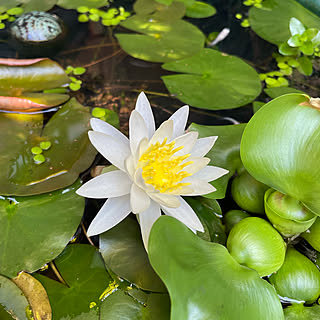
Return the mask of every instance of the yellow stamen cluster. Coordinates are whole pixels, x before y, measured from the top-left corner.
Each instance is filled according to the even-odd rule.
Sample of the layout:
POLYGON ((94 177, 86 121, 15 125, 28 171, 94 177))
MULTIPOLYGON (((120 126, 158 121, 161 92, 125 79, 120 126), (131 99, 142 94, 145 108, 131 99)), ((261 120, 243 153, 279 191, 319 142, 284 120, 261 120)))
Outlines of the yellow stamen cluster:
POLYGON ((187 166, 193 163, 192 161, 184 162, 191 154, 187 154, 182 156, 175 156, 173 155, 184 147, 182 146, 175 148, 175 140, 167 144, 167 138, 165 138, 162 143, 157 142, 149 147, 140 157, 138 166, 142 168, 142 176, 145 182, 152 185, 157 190, 161 193, 171 193, 185 186, 190 185, 190 183, 180 183, 184 179, 192 174, 182 170, 187 166))

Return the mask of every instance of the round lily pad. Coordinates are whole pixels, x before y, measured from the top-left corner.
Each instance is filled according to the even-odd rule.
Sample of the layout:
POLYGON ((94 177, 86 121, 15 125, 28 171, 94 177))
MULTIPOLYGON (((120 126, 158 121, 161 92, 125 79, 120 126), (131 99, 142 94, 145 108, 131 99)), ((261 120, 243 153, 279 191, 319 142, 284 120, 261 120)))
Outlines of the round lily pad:
POLYGON ((166 70, 182 73, 181 74, 164 76, 162 78, 169 92, 183 102, 197 108, 218 110, 221 109, 227 109, 239 107, 251 102, 258 96, 261 90, 261 85, 259 77, 257 73, 254 69, 239 58, 222 53, 212 49, 201 49, 203 50, 191 57, 177 61, 164 64, 162 67, 166 70))
POLYGON ((40 195, 25 197, 0 197, 0 234, 2 235, 0 239, 0 273, 10 277, 15 277, 22 269, 31 272, 39 269, 46 263, 55 258, 65 247, 75 232, 80 222, 83 213, 84 205, 84 199, 77 195, 74 191, 81 185, 77 181, 75 184, 65 189, 40 195))
POLYGON ((195 26, 183 20, 171 21, 164 21, 158 22, 155 20, 146 18, 145 16, 137 15, 124 21, 121 25, 126 28, 141 33, 139 34, 115 34, 118 40, 122 49, 135 58, 153 62, 166 62, 178 60, 198 53, 203 47, 205 38, 202 32, 195 26), (186 42, 186 35, 188 35, 188 38, 186 42))

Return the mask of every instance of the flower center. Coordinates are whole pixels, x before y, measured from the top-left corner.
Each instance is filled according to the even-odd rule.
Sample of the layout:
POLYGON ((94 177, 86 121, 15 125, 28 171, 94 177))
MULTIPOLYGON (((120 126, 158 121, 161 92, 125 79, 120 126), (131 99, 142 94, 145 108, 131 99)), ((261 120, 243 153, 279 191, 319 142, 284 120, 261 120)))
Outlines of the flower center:
POLYGON ((137 166, 142 168, 142 176, 146 184, 151 184, 154 188, 162 193, 170 193, 180 189, 184 186, 190 185, 190 183, 183 183, 181 182, 184 178, 193 175, 183 170, 188 165, 193 163, 192 161, 184 162, 191 154, 187 154, 182 156, 175 156, 173 155, 184 147, 182 146, 175 148, 175 140, 167 144, 167 138, 165 138, 162 143, 157 142, 149 147, 141 156, 137 166))

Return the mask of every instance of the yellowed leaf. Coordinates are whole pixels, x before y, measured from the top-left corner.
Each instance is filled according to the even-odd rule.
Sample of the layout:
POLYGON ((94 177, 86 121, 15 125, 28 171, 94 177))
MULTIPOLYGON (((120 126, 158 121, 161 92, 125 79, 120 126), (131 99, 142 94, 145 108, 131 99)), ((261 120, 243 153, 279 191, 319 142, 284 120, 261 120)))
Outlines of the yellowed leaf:
POLYGON ((11 280, 21 289, 28 300, 30 304, 33 314, 35 320, 52 320, 52 312, 48 297, 46 291, 40 282, 33 277, 27 273, 22 272, 17 276, 11 280))

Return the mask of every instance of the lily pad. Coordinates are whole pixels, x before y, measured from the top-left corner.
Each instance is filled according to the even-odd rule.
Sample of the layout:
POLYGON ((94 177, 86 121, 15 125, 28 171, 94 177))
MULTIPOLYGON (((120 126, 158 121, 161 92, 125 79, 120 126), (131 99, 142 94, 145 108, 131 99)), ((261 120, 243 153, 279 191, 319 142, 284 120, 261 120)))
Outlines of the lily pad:
MULTIPOLYGON (((13 59, 7 59, 10 61, 5 62, 6 59, 1 59, 0 64, 0 90, 1 94, 18 96, 23 92, 30 91, 32 92, 47 89, 55 88, 70 82, 69 78, 62 67, 57 63, 49 59, 30 59, 33 64, 26 64, 27 59, 22 60, 21 65, 13 64, 13 59)), ((17 63, 19 63, 18 59, 17 63)))
POLYGON ((162 216, 155 223, 152 228, 149 240, 149 257, 153 267, 167 286, 172 303, 171 314, 171 319, 226 319, 230 320, 247 319, 255 319, 264 320, 275 319, 280 320, 284 318, 281 304, 273 287, 266 281, 260 278, 255 271, 240 265, 232 258, 225 247, 219 244, 205 241, 195 235, 179 221, 169 216, 162 216))
POLYGON ((301 91, 294 88, 288 87, 275 87, 273 88, 268 88, 264 89, 264 91, 268 96, 272 98, 276 98, 282 95, 292 93, 303 93, 301 94, 305 93, 301 91))
POLYGON ((129 295, 122 290, 118 290, 118 291, 110 295, 102 304, 100 310, 100 320, 121 320, 125 319, 158 320, 166 320, 170 318, 170 302, 169 298, 167 294, 158 294, 154 293, 148 294, 146 302, 142 303, 134 299, 129 295))
MULTIPOLYGON (((92 246, 84 244, 70 244, 64 251, 54 262, 59 272, 66 283, 67 284, 63 284, 45 276, 38 274, 34 274, 34 277, 40 281, 47 291, 52 309, 53 319, 57 320, 68 319, 74 319, 79 315, 83 316, 88 314, 92 311, 96 314, 95 310, 91 310, 90 305, 96 306, 100 306, 100 297, 104 290, 112 283, 112 279, 106 270, 102 259, 97 249, 92 246)), ((91 317, 98 320, 98 317, 91 317)), ((84 317, 83 319, 92 319, 84 317)))
POLYGON ((41 119, 31 115, 14 115, 0 114, 0 122, 3 129, 3 142, 0 146, 0 152, 5 155, 0 159, 1 168, 0 177, 2 182, 0 186, 0 194, 5 195, 30 195, 48 192, 65 187, 73 183, 78 178, 80 173, 87 169, 91 164, 94 159, 96 152, 90 143, 87 134, 89 128, 90 110, 79 104, 75 99, 71 99, 52 117, 42 130, 43 125, 41 119), (39 145, 43 141, 50 141, 52 145, 50 149, 43 152, 45 159, 43 163, 37 164, 31 151, 32 148, 39 145))
POLYGON ((297 2, 293 0, 264 0, 262 8, 252 7, 249 12, 249 20, 251 28, 261 37, 269 42, 279 45, 282 43, 287 41, 291 36, 289 29, 289 23, 291 18, 294 17, 302 22, 306 26, 309 28, 315 28, 320 29, 320 18, 297 2))
POLYGON ((85 6, 89 8, 99 8, 104 6, 109 5, 110 1, 108 0, 58 0, 57 3, 57 5, 64 8, 65 9, 76 9, 81 6, 85 6))
POLYGON ((20 0, 21 3, 22 1, 22 8, 24 9, 24 13, 27 12, 36 10, 37 11, 47 11, 49 10, 56 4, 57 0, 20 0))
POLYGON ((115 34, 118 40, 122 49, 135 58, 153 62, 167 62, 185 58, 193 55, 199 52, 203 47, 205 38, 202 32, 192 24, 182 20, 178 20, 173 22, 169 20, 158 22, 154 20, 150 21, 147 17, 140 15, 136 15, 122 22, 121 25, 127 29, 141 33, 142 34, 115 34), (187 42, 184 35, 188 35, 188 40, 187 42))
POLYGON ((206 18, 212 16, 216 13, 216 9, 212 6, 204 2, 199 1, 195 1, 192 5, 187 7, 186 14, 187 17, 194 18, 206 18))
POLYGON ((155 1, 156 0, 137 0, 134 5, 134 9, 137 15, 140 15, 140 19, 144 19, 146 21, 152 19, 158 22, 166 22, 178 20, 184 16, 185 12, 185 7, 182 2, 178 2, 176 1, 169 5, 165 5, 155 1))
POLYGON ((183 73, 183 74, 163 76, 162 78, 169 92, 183 102, 198 108, 219 110, 220 109, 227 109, 239 107, 249 103, 257 97, 261 90, 261 85, 259 77, 257 73, 254 69, 239 58, 222 53, 212 49, 201 49, 203 50, 189 58, 165 64, 162 67, 166 70, 183 73))
POLYGON ((2 236, 0 240, 0 273, 10 277, 15 277, 22 269, 31 272, 39 269, 45 264, 55 258, 65 247, 75 232, 80 222, 83 213, 84 205, 84 199, 78 196, 74 191, 81 185, 77 181, 75 184, 65 189, 45 194, 28 197, 0 197, 0 232, 2 236))
POLYGON ((69 98, 69 96, 64 94, 44 93, 30 93, 26 95, 21 95, 17 97, 7 96, 0 96, 0 109, 4 110, 8 110, 23 111, 23 112, 30 111, 35 111, 44 109, 60 105, 67 101, 69 98))
POLYGON ((16 319, 23 320, 28 320, 27 316, 26 311, 29 306, 29 304, 26 298, 22 292, 12 281, 5 277, 0 275, 0 318, 4 320, 16 319))
POLYGON ((244 131, 246 124, 219 126, 207 126, 195 124, 193 123, 189 128, 190 131, 197 131, 199 134, 199 138, 210 136, 219 136, 213 147, 206 156, 211 159, 210 165, 217 166, 229 170, 229 173, 218 179, 212 182, 212 185, 218 190, 206 196, 204 196, 212 199, 220 199, 224 198, 228 182, 235 172, 237 170, 242 168, 242 165, 240 157, 240 143, 243 131, 244 131))
POLYGON ((214 199, 207 199, 203 197, 186 197, 185 199, 188 203, 193 209, 198 216, 204 226, 205 232, 203 233, 198 232, 198 236, 203 239, 212 242, 216 242, 222 244, 226 244, 226 236, 225 229, 220 218, 222 216, 222 212, 219 203, 214 199))
POLYGON ((27 298, 30 304, 34 318, 37 319, 52 320, 52 313, 51 308, 46 291, 39 281, 37 280, 29 274, 24 272, 20 272, 18 276, 12 279, 12 280, 22 291, 27 298))
POLYGON ((100 250, 107 267, 111 269, 116 274, 134 284, 138 287, 142 289, 157 292, 166 292, 165 286, 150 265, 148 257, 142 242, 140 228, 137 222, 133 219, 128 218, 110 230, 104 233, 100 237, 100 250))

